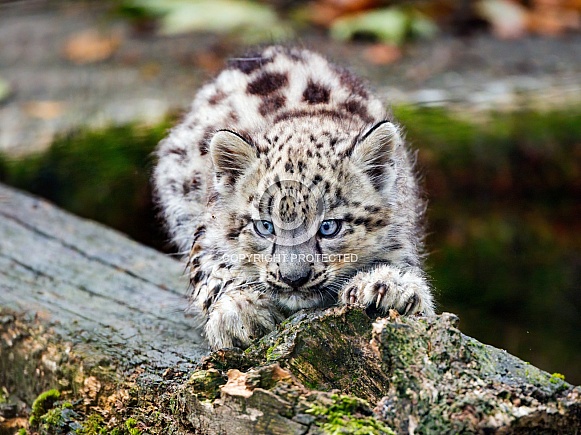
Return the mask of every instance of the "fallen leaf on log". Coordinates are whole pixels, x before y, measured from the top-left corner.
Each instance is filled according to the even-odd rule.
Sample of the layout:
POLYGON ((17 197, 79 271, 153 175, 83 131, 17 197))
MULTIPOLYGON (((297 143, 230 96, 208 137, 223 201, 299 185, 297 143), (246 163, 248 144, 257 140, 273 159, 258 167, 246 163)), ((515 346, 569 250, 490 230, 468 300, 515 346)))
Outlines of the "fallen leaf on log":
POLYGON ((87 64, 105 60, 112 56, 119 46, 121 41, 120 34, 104 34, 92 29, 73 34, 67 41, 64 48, 64 54, 67 59, 76 64, 87 64))
POLYGON ((364 49, 363 55, 367 61, 373 64, 380 65, 387 65, 395 62, 401 58, 402 54, 401 49, 397 45, 389 44, 375 44, 364 49))
POLYGON ((49 120, 57 118, 61 116, 65 110, 66 104, 60 101, 32 101, 24 104, 24 111, 31 117, 45 120, 49 120))

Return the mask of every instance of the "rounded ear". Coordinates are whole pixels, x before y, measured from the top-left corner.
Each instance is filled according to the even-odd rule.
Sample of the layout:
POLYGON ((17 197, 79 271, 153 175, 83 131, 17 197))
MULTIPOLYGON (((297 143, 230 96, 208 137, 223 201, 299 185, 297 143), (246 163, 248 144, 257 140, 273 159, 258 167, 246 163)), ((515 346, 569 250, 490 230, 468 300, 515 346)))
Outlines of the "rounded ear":
POLYGON ((394 150, 403 144, 403 140, 396 125, 388 121, 384 121, 373 126, 358 142, 355 146, 350 159, 365 172, 369 176, 371 181, 374 186, 378 190, 382 188, 387 177, 387 167, 391 164, 394 150))
POLYGON ((209 147, 211 159, 213 163, 217 177, 227 176, 229 183, 233 183, 238 178, 248 169, 257 158, 256 152, 256 148, 236 133, 226 130, 220 130, 213 136, 209 147))

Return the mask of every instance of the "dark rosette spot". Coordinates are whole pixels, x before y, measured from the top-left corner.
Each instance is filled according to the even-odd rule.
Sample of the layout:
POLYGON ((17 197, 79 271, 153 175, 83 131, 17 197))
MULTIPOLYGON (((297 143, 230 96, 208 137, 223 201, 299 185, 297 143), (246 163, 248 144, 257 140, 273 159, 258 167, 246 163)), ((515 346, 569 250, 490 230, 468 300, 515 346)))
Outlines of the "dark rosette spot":
POLYGON ((248 84, 247 90, 249 94, 256 95, 260 95, 265 96, 273 93, 288 83, 288 78, 287 74, 277 73, 263 73, 253 81, 248 84))
POLYGON ((330 95, 330 90, 326 87, 322 85, 309 80, 307 87, 303 93, 303 99, 310 104, 328 103, 330 95))

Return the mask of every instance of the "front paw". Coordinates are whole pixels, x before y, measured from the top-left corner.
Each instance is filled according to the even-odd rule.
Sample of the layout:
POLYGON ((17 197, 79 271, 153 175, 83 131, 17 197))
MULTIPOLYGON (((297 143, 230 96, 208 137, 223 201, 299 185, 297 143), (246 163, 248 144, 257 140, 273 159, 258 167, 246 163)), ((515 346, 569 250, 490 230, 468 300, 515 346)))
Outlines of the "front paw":
POLYGON ((395 309, 401 314, 406 315, 420 313, 428 315, 434 314, 431 292, 423 277, 409 271, 405 273, 393 267, 385 266, 372 271, 358 274, 349 282, 339 296, 340 300, 343 304, 360 304, 366 307, 374 307, 386 313, 390 309, 395 309))
POLYGON ((213 350, 229 347, 238 347, 243 349, 249 346, 254 339, 261 337, 274 329, 284 318, 281 314, 265 295, 254 292, 234 291, 222 294, 218 301, 213 305, 204 329, 207 338, 213 350))

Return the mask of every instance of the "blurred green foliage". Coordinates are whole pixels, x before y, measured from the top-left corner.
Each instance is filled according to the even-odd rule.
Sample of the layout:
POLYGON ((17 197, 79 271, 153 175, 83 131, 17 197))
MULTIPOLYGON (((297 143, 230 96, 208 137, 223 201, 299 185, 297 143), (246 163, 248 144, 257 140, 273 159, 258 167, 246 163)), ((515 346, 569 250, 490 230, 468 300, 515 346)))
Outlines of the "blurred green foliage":
POLYGON ((396 117, 407 127, 409 141, 419 150, 418 164, 430 202, 429 211, 428 263, 442 309, 459 313, 463 331, 493 345, 504 348, 549 371, 564 371, 572 383, 581 383, 581 337, 578 332, 581 326, 581 200, 581 109, 543 113, 527 111, 491 115, 486 122, 470 123, 439 109, 400 107, 395 109, 396 117))
POLYGON ((77 215, 99 221, 118 229, 139 241, 162 249, 166 247, 166 238, 156 220, 152 202, 149 180, 154 161, 151 153, 156 145, 165 135, 171 123, 167 121, 153 127, 141 127, 133 125, 117 126, 102 130, 72 133, 55 141, 47 152, 22 159, 5 159, 0 165, 0 179, 7 183, 46 198, 77 215))
POLYGON ((404 7, 393 6, 385 8, 381 8, 345 16, 334 21, 330 28, 330 33, 333 38, 340 40, 354 39, 358 36, 366 36, 385 43, 400 45, 406 40, 416 38, 432 38, 437 32, 437 27, 429 18, 416 10, 404 7))
POLYGON ((208 32, 226 34, 234 34, 247 44, 254 44, 282 40, 291 36, 293 32, 289 24, 279 18, 274 8, 269 5, 253 1, 239 0, 121 0, 114 11, 120 16, 127 19, 139 28, 144 22, 153 22, 151 26, 161 35, 172 35, 193 32, 208 32))
MULTIPOLYGON (((581 384, 581 337, 581 220, 581 113, 581 109, 543 113, 524 111, 491 115, 478 122, 469 121, 441 109, 401 106, 394 109, 395 116, 406 127, 408 140, 418 151, 418 166, 429 201, 428 222, 429 273, 437 290, 440 310, 457 312, 462 320, 462 330, 482 341, 501 347, 550 372, 564 372, 571 383, 581 384)), ((150 152, 165 134, 170 121, 151 128, 138 127, 132 125, 72 134, 56 141, 50 150, 43 154, 19 160, 0 159, 0 179, 45 197, 76 214, 101 221, 155 247, 167 250, 160 222, 156 220, 150 197, 149 177, 154 162, 150 152)))

